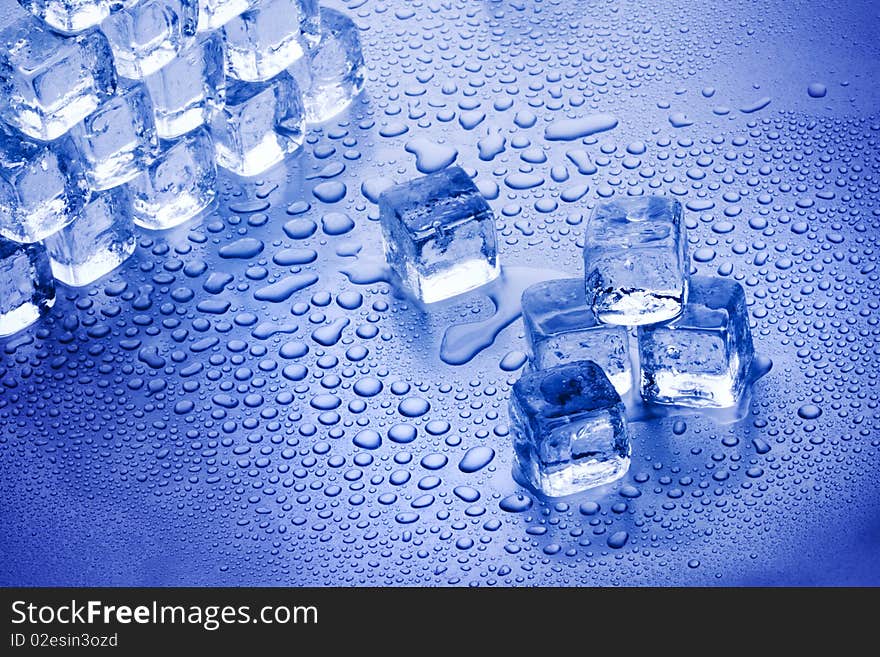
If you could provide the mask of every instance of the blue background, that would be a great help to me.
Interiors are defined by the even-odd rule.
[[[142,234],[137,252],[120,271],[84,290],[60,288],[57,306],[40,324],[0,344],[0,583],[7,585],[401,584],[410,585],[627,585],[880,584],[880,493],[878,489],[878,189],[878,8],[874,2],[700,2],[534,1],[496,2],[355,0],[334,4],[361,26],[368,72],[365,92],[346,114],[312,132],[302,152],[255,182],[221,179],[218,209],[198,223],[161,234]],[[629,475],[618,484],[545,504],[512,481],[506,403],[526,348],[513,300],[524,283],[563,272],[579,274],[584,221],[595,202],[614,193],[672,193],[685,204],[693,272],[735,277],[747,290],[756,350],[774,366],[757,384],[746,417],[731,424],[694,413],[633,423],[634,456]],[[494,302],[480,293],[423,313],[381,281],[379,228],[370,190],[417,175],[453,159],[475,175],[496,213],[506,278],[492,290],[502,318],[493,320]],[[618,127],[578,142],[546,141],[543,130],[553,119],[614,114]],[[299,271],[316,273],[317,282],[280,302],[256,300],[259,289]],[[476,446],[494,449],[494,458],[474,473],[457,467],[465,453]],[[315,251],[314,263],[279,266],[279,252],[291,248]],[[261,251],[243,258],[223,258],[223,247],[246,238]],[[565,154],[574,148],[587,151],[596,171],[582,174]],[[383,436],[376,450],[357,447],[352,439],[365,428]],[[393,442],[388,429],[401,423],[416,428],[412,443]],[[203,285],[217,271],[230,282],[214,293]],[[294,239],[303,220],[316,222],[314,235]],[[812,83],[824,84],[825,96],[807,94]],[[475,330],[448,328],[485,319]]]

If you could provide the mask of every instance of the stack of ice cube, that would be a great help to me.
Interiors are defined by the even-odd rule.
[[[0,0],[0,155],[0,237],[26,245],[30,263],[44,248],[54,277],[67,285],[84,286],[109,273],[135,251],[134,225],[153,230],[172,228],[206,211],[216,198],[217,165],[246,178],[263,173],[302,146],[307,122],[321,122],[341,111],[362,88],[364,64],[356,25],[341,12],[319,7],[316,0],[18,0],[27,12],[14,9],[9,0]],[[49,305],[37,302],[26,312],[4,306],[0,314],[0,331],[27,324]],[[28,287],[18,277],[46,268],[10,266],[0,266],[0,286]],[[39,290],[53,283],[40,278]],[[11,259],[16,249],[0,249]],[[3,320],[10,312],[19,320]]]
[[[522,299],[523,318],[530,349],[530,368],[514,386],[510,402],[516,458],[521,472],[533,486],[552,496],[567,495],[623,477],[629,465],[629,446],[621,396],[628,395],[633,383],[628,331],[635,327],[638,341],[639,390],[644,403],[694,407],[726,407],[738,404],[745,397],[753,350],[743,287],[731,280],[689,276],[681,203],[665,197],[634,197],[604,203],[594,209],[585,232],[585,278],[547,281],[525,290]]]
[[[0,231],[3,237],[21,245],[24,250],[8,247],[2,251],[11,262],[5,264],[0,286],[21,292],[7,297],[6,304],[20,304],[19,308],[5,307],[6,330],[24,327],[51,304],[32,301],[39,296],[51,301],[52,276],[70,285],[84,285],[109,272],[134,251],[130,204],[124,185],[138,174],[155,142],[151,118],[139,119],[150,106],[144,90],[127,86],[117,77],[108,41],[92,25],[107,14],[107,3],[31,2],[23,4],[47,23],[23,13],[8,20],[0,35]]]

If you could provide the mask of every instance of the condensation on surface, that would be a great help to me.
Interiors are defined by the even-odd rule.
[[[81,291],[60,287],[55,308],[38,325],[0,342],[0,494],[3,498],[0,579],[3,584],[385,584],[442,585],[878,583],[878,274],[878,95],[870,62],[877,61],[877,14],[866,1],[828,12],[820,2],[805,3],[794,17],[785,2],[756,14],[750,4],[595,2],[462,2],[354,0],[336,4],[360,25],[368,70],[364,94],[343,114],[310,132],[302,152],[253,182],[220,177],[217,208],[198,222],[166,233],[141,233],[135,255],[120,270]],[[581,275],[584,221],[595,204],[614,195],[673,194],[684,206],[691,271],[736,279],[745,288],[756,352],[771,369],[754,387],[750,406],[738,422],[722,424],[708,415],[645,416],[631,426],[633,453],[629,474],[614,485],[557,501],[544,501],[514,481],[506,399],[525,362],[526,344],[516,302],[523,285],[548,277]],[[500,264],[513,273],[488,289],[425,309],[395,292],[383,263],[376,194],[388,185],[454,162],[469,171],[496,214]]]

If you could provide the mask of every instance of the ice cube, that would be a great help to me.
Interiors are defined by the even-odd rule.
[[[92,189],[103,190],[123,184],[134,178],[146,165],[158,147],[158,143],[150,98],[145,86],[135,83],[120,84],[117,94],[104,102],[97,110],[71,129],[69,142],[74,146],[74,152],[67,154],[80,160],[87,182]]]
[[[527,288],[522,295],[522,304],[523,319],[530,348],[532,366],[536,369],[545,369],[572,361],[591,360],[601,367],[620,395],[626,395],[632,388],[632,367],[630,362],[627,327],[599,323],[587,302],[582,278],[572,278],[546,281]]]
[[[195,216],[207,208],[215,199],[216,168],[212,138],[206,128],[202,127],[178,139],[160,142],[160,150],[155,159],[142,174],[129,183],[133,201],[134,223],[145,228],[157,230],[171,228]]]
[[[142,0],[128,8],[115,11],[104,21],[101,28],[106,35],[113,53],[116,69],[119,75],[131,79],[140,79],[157,71],[170,62],[194,40],[198,18],[198,0]]]
[[[226,61],[227,73],[231,78],[246,81],[267,81],[301,58],[312,42],[317,42],[319,26],[317,0],[263,0],[252,9],[229,21],[223,29],[227,57]]]
[[[743,396],[753,358],[753,346],[744,291],[738,283],[726,279],[702,277],[691,277],[687,302],[680,317],[671,323],[639,327],[639,348],[641,364],[641,389],[644,400],[654,403],[701,407],[726,407],[736,405]]]
[[[288,73],[283,72],[270,82],[260,83],[232,82],[228,88],[225,108],[216,115],[211,125],[218,165],[242,176],[252,176],[264,172],[300,147],[304,138],[305,123],[300,93],[295,81]]]
[[[619,396],[601,368],[592,361],[575,361],[543,370],[526,372],[513,386],[510,402],[510,409],[515,455],[520,471],[535,488],[550,496],[565,496],[612,482],[625,474],[630,464],[630,446],[623,405]]]
[[[230,20],[247,10],[259,0],[198,0],[199,9],[198,24],[197,28],[199,32],[204,32],[220,28]]]
[[[380,216],[386,259],[401,280],[415,296],[425,303],[435,302],[461,294],[493,280],[498,274],[494,217],[492,211],[469,176],[459,167],[452,167],[388,188],[379,197]]]
[[[27,17],[13,23],[0,32],[0,117],[32,138],[48,141],[58,138],[96,109],[101,102],[112,94],[116,87],[116,76],[109,46],[101,31],[94,30],[79,36],[67,37],[54,33],[36,19]]]
[[[73,213],[81,201],[84,190],[76,184],[81,178],[75,160],[59,155],[65,149],[60,146],[70,141],[65,136],[58,144],[52,145],[30,140],[0,122],[0,235],[19,242],[37,242],[59,230],[72,220]]]
[[[687,293],[686,239],[681,206],[677,200],[663,197],[650,196],[618,199],[597,206],[590,217],[585,233],[584,259],[587,297],[600,322],[625,325],[641,325],[670,320],[679,314]]]
[[[54,283],[45,249],[42,244],[21,244],[0,237],[0,336],[6,336],[21,330],[35,321],[55,303]]]
[[[320,39],[315,46],[307,51],[306,55],[289,68],[301,87],[307,123],[319,123],[329,119],[343,110],[362,90],[364,83],[364,62],[358,29],[355,23],[345,15],[333,9],[320,7]]]
[[[41,19],[54,30],[66,34],[73,34],[81,32],[100,23],[110,12],[112,0],[18,0],[19,4],[35,16]]]
[[[136,245],[131,213],[131,200],[127,186],[122,186],[94,194],[78,213],[74,221],[58,232],[46,239],[44,243],[50,258],[52,273],[56,279],[68,285],[78,287],[87,285],[115,269],[133,253]]]
[[[143,79],[151,95],[157,132],[161,139],[176,138],[210,121],[216,112],[222,108],[225,98],[224,57],[222,39],[218,33],[209,33],[196,40],[168,64],[154,73]]]

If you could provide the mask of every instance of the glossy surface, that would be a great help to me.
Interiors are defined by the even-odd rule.
[[[250,183],[219,175],[217,210],[195,225],[139,236],[137,251],[118,272],[81,291],[61,290],[55,308],[34,327],[0,343],[0,582],[25,584],[408,584],[415,585],[880,583],[878,458],[878,164],[877,9],[858,0],[828,10],[828,3],[773,3],[756,13],[753,3],[598,2],[586,13],[582,2],[355,2],[337,3],[359,23],[367,67],[364,95],[306,139],[301,153]],[[691,271],[740,281],[745,291],[758,363],[773,368],[757,382],[742,419],[725,425],[703,412],[648,417],[631,423],[632,463],[626,476],[606,489],[547,503],[514,481],[507,403],[528,351],[518,307],[523,288],[541,280],[582,275],[583,231],[592,206],[628,192],[672,195],[684,204]],[[426,313],[391,290],[383,264],[376,200],[380,190],[452,162],[466,168],[496,214],[502,275],[484,291]]]

